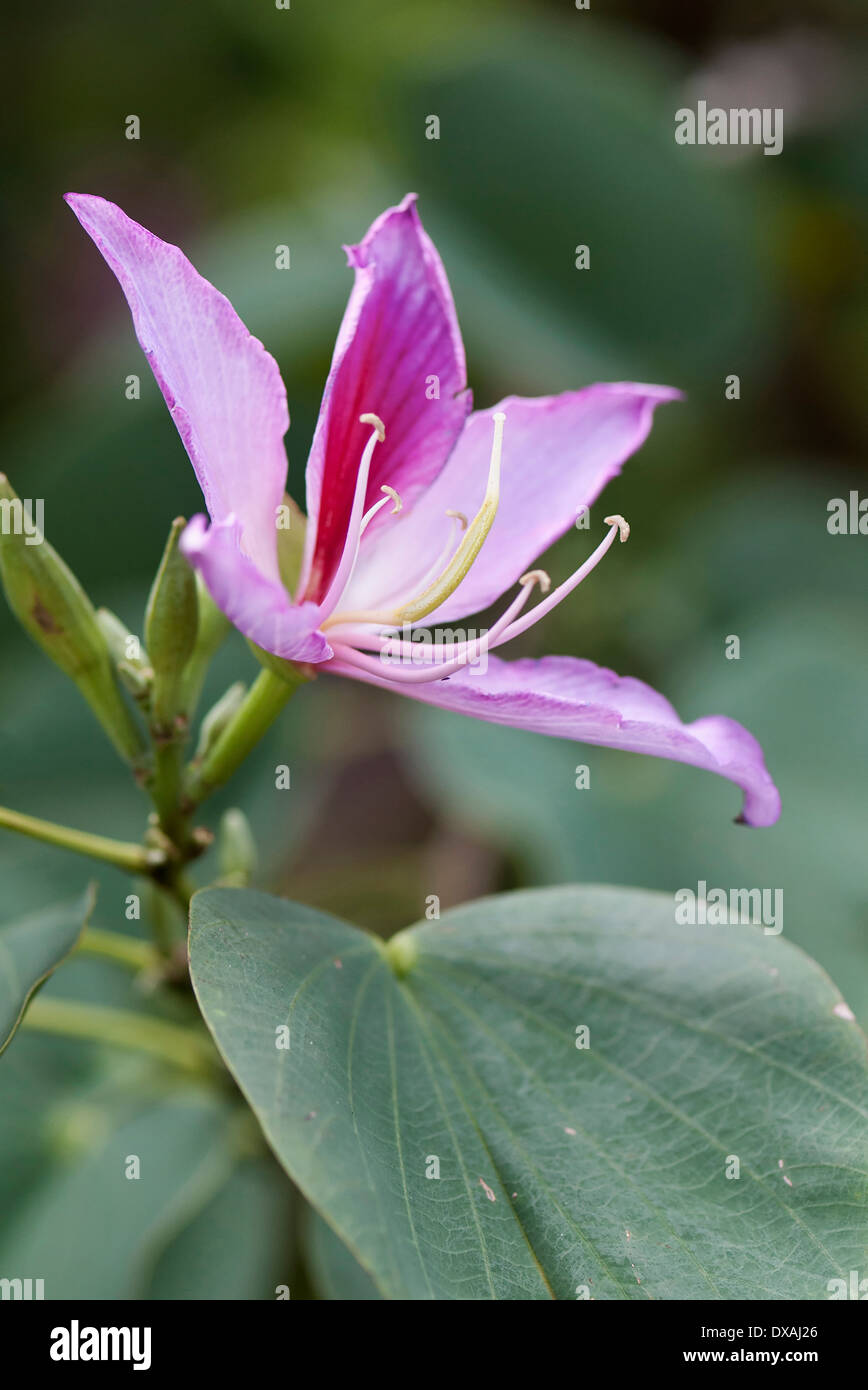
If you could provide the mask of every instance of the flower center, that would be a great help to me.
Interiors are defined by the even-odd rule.
[[[397,626],[413,623],[428,615],[445,602],[467,575],[478,555],[496,517],[500,493],[502,444],[505,414],[499,411],[493,414],[494,431],[486,491],[477,514],[469,524],[462,513],[450,509],[445,515],[456,520],[463,528],[463,536],[451,557],[444,565],[442,556],[434,576],[414,597],[402,601],[392,610],[332,614],[348,584],[355,561],[344,579],[341,575],[343,560],[331,588],[335,590],[340,577],[341,588],[325,619],[320,626],[324,628],[349,622],[369,622]],[[385,498],[373,506],[361,520],[359,537],[369,521],[389,498]],[[370,455],[360,468],[360,479],[364,472],[363,498],[370,462]],[[359,417],[365,423],[376,423],[382,430],[382,423],[374,415]],[[392,488],[382,488],[397,501],[393,511],[400,510],[401,502]],[[368,447],[372,451],[376,438],[385,439],[385,432],[373,435]],[[322,606],[325,610],[331,598],[328,594]]]

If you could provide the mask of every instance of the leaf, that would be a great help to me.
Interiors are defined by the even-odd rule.
[[[865,1265],[867,1072],[865,1042],[828,978],[799,950],[753,926],[689,927],[675,925],[673,896],[612,888],[560,888],[484,899],[383,942],[311,909],[244,890],[208,890],[193,898],[190,956],[196,993],[215,1039],[284,1166],[388,1298],[824,1299],[828,1280]],[[581,1026],[589,1028],[590,1047],[579,1048]]]
[[[70,1097],[57,1116],[54,1144],[61,1149],[39,1183],[17,1207],[0,1239],[0,1265],[10,1277],[43,1277],[46,1299],[130,1299],[142,1296],[154,1261],[169,1241],[226,1180],[233,1160],[226,1139],[230,1121],[224,1103],[190,1090],[175,1097],[144,1104],[136,1114],[115,1125],[104,1102],[83,1092],[74,1102]],[[86,1129],[88,1147],[81,1155],[74,1152]],[[139,1177],[128,1176],[132,1158],[139,1160]]]
[[[271,1159],[255,1158],[239,1163],[228,1179],[162,1253],[146,1296],[151,1300],[274,1300],[276,1285],[287,1282],[287,1254],[290,1230],[288,1182]]]
[[[307,1208],[306,1241],[308,1259],[315,1286],[323,1299],[330,1301],[379,1301],[381,1296],[374,1283],[329,1225],[312,1208]]]
[[[23,1016],[29,1001],[36,990],[72,950],[88,921],[94,905],[95,895],[90,887],[79,901],[48,908],[0,929],[0,1053],[8,1046]]]

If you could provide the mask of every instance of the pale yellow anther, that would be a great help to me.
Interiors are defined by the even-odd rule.
[[[468,524],[468,520],[465,514],[460,511],[453,509],[447,509],[445,513],[446,516],[458,520],[462,531],[466,531]]]
[[[545,594],[551,589],[551,579],[547,572],[541,569],[536,569],[526,573],[520,577],[519,582],[520,586],[539,584],[541,593]]]
[[[397,624],[416,622],[439,607],[455,590],[470,570],[495,520],[499,501],[502,445],[505,414],[499,411],[493,413],[494,432],[486,492],[479,510],[465,532],[453,556],[440,575],[417,596],[397,609],[390,617],[390,622]]]
[[[365,413],[359,416],[359,423],[371,425],[377,432],[379,443],[385,442],[385,427],[381,419],[376,415],[372,413]]]
[[[402,510],[403,503],[400,496],[396,490],[390,486],[386,485],[382,485],[380,491],[392,499],[394,505],[391,510],[390,515],[396,514]]]
[[[615,514],[604,518],[605,524],[618,527],[620,535],[620,542],[623,543],[629,538],[630,532],[630,526],[623,516],[619,514]]]

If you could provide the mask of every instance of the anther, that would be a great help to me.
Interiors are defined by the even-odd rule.
[[[618,526],[620,542],[623,543],[630,537],[630,525],[621,514],[615,514],[604,518],[605,525]]]
[[[551,587],[551,579],[547,572],[541,569],[535,569],[521,576],[518,583],[523,586],[527,585],[531,585],[535,583],[539,584],[541,593],[548,593]]]
[[[359,423],[371,425],[377,432],[379,443],[385,442],[385,427],[381,419],[375,413],[365,413],[359,416]]]

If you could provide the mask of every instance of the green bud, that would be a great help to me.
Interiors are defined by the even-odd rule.
[[[281,579],[284,586],[290,593],[294,593],[299,581],[303,558],[307,518],[289,494],[285,492],[282,504],[278,507],[275,522],[277,535],[278,562]]]
[[[75,682],[117,750],[128,760],[136,762],[144,751],[142,739],[115,681],[107,642],[99,626],[92,604],[76,578],[41,533],[9,523],[19,520],[22,504],[4,475],[0,474],[0,573],[10,608],[26,632],[56,665]]]
[[[97,622],[106,640],[110,655],[116,665],[127,664],[139,670],[146,670],[149,663],[140,639],[130,632],[120,618],[107,608],[101,606],[96,613]]]
[[[144,707],[149,707],[152,687],[152,672],[147,669],[143,669],[126,662],[119,662],[116,668],[117,674],[124,688]]]
[[[161,729],[170,729],[177,715],[182,712],[182,675],[195,647],[198,628],[198,603],[194,573],[177,546],[186,523],[182,517],[173,522],[164,553],[148,601],[145,618],[145,638],[154,675],[152,693],[152,713],[155,724]]]
[[[192,715],[198,703],[207,673],[213,658],[229,631],[231,624],[214,602],[201,577],[197,573],[196,582],[199,621],[195,647],[184,674],[182,686],[182,707],[188,715]]]
[[[254,839],[248,820],[240,810],[233,808],[225,812],[221,819],[219,832],[218,849],[219,862],[222,881],[238,887],[246,886],[256,869],[257,855]]]
[[[146,654],[138,637],[134,636],[114,613],[105,608],[99,608],[96,614],[97,622],[105,639],[117,674],[121,682],[137,702],[144,707],[149,706],[153,674],[148,664]]]
[[[203,718],[195,756],[195,760],[201,760],[208,754],[243,703],[247,690],[244,682],[237,682],[230,686]]]

